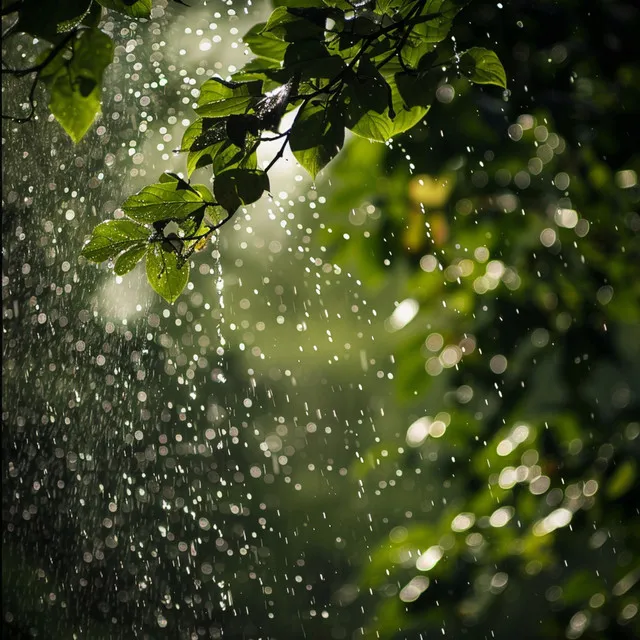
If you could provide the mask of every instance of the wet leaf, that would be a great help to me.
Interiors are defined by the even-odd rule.
[[[397,87],[394,71],[396,67],[389,65],[389,74],[384,78],[372,63],[367,62],[355,79],[350,80],[348,88],[344,93],[346,120],[347,127],[359,136],[372,140],[383,142],[412,128],[426,115],[429,107],[420,105],[411,107],[406,104]]]
[[[199,118],[188,127],[183,136],[181,151],[188,151],[187,162],[187,175],[190,176],[197,169],[210,165],[221,147],[226,133],[226,119],[219,119]],[[196,140],[198,149],[194,151],[193,146]]]
[[[131,271],[145,255],[149,246],[145,243],[132,246],[118,257],[114,266],[114,272],[118,275],[122,276]]]
[[[147,224],[169,219],[182,220],[207,205],[199,190],[183,181],[168,181],[150,185],[144,188],[136,194],[128,198],[122,206],[126,214],[135,221]]]
[[[316,39],[322,39],[324,32],[324,20],[319,14],[313,13],[313,9],[303,9],[294,13],[294,9],[288,9],[284,7],[279,7],[274,10],[261,33],[264,34],[270,34],[286,42],[292,42],[297,40]]]
[[[147,278],[152,288],[168,302],[173,304],[183,291],[189,279],[190,268],[188,261],[178,266],[178,257],[174,250],[165,250],[160,243],[155,243],[149,248],[146,258],[146,272]]]
[[[82,249],[82,255],[90,261],[99,263],[117,256],[122,252],[147,241],[150,235],[149,229],[142,225],[130,220],[119,219],[103,222],[94,228],[90,240]]]

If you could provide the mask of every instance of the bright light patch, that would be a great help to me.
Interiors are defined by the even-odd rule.
[[[459,513],[453,520],[451,524],[451,529],[456,532],[462,532],[468,530],[475,522],[475,515],[472,513]]]
[[[412,447],[418,447],[423,443],[429,433],[429,431],[431,424],[431,419],[428,417],[422,417],[411,424],[407,431],[406,438],[407,444]]]
[[[419,304],[415,299],[407,298],[399,304],[385,323],[385,327],[390,333],[401,329],[414,319],[419,310]]]
[[[441,547],[436,545],[429,548],[425,553],[420,556],[416,562],[416,568],[421,571],[427,571],[433,568],[443,556],[443,551]]]

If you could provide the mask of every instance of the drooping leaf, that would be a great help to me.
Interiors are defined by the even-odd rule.
[[[314,179],[319,171],[327,165],[337,154],[344,144],[344,119],[340,111],[325,100],[324,101],[312,102],[299,112],[292,127],[290,139],[290,147],[295,157]]]
[[[115,262],[114,269],[115,274],[122,276],[129,272],[140,262],[147,252],[148,244],[142,244],[134,245],[119,256]]]
[[[168,219],[181,220],[192,214],[201,208],[205,207],[207,203],[196,189],[186,183],[186,188],[182,183],[175,181],[168,181],[150,185],[128,198],[123,205],[123,210],[129,217],[138,222],[148,224]]]
[[[136,19],[145,18],[149,18],[150,16],[152,5],[152,0],[97,0],[97,2],[106,8],[114,10],[118,12]]]
[[[504,89],[507,89],[507,81],[504,68],[496,53],[490,50],[479,47],[473,47],[462,54],[460,58],[460,69],[463,74],[468,77],[471,82],[478,84],[489,84],[498,86]]]
[[[147,278],[152,288],[168,302],[172,305],[185,288],[189,278],[190,269],[188,261],[179,266],[177,254],[172,250],[165,250],[161,243],[154,243],[148,250],[146,257],[146,272]]]
[[[150,235],[149,231],[146,227],[131,220],[120,219],[110,220],[99,224],[93,230],[91,238],[83,248],[81,254],[90,261],[98,263],[114,258],[124,251],[126,251],[147,241]]]
[[[240,206],[252,203],[260,199],[265,190],[269,190],[269,180],[267,175],[264,171],[255,169],[242,169],[238,168],[225,171],[217,175],[214,181],[214,194],[218,203],[231,214]]]
[[[356,74],[348,76],[347,95],[353,96],[353,100],[350,104],[350,119],[357,120],[359,115],[372,111],[381,114],[389,105],[389,86],[380,72],[365,54],[359,63]]]
[[[75,143],[79,142],[91,126],[96,116],[100,111],[102,78],[105,68],[111,63],[113,56],[113,42],[107,35],[94,27],[80,32],[74,43],[72,57],[67,62],[63,57],[62,52],[43,70],[40,76],[50,90],[49,107],[55,117]]]

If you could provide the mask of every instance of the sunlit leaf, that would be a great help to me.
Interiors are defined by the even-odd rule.
[[[292,42],[297,40],[314,39],[321,39],[324,32],[324,21],[319,14],[312,13],[313,9],[303,9],[294,14],[294,9],[288,9],[284,7],[278,7],[273,11],[261,34],[270,34],[286,42]]]

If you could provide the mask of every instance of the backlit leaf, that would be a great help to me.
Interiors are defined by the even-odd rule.
[[[507,81],[505,71],[496,53],[490,50],[478,47],[474,47],[464,52],[460,58],[460,69],[462,73],[468,77],[471,82],[478,84],[490,84],[498,86],[504,89],[507,89]]]
[[[146,272],[147,278],[152,288],[168,302],[173,304],[185,288],[189,278],[190,269],[188,261],[178,266],[178,255],[173,251],[164,249],[161,243],[154,243],[149,249],[146,256]]]

